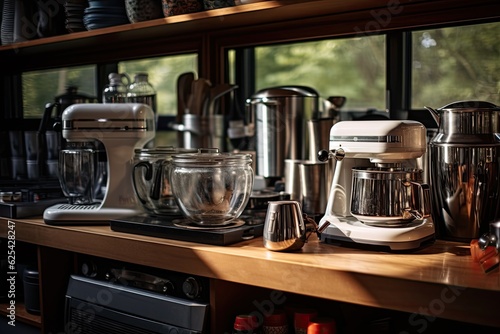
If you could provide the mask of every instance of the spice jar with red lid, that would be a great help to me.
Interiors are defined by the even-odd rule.
[[[288,334],[288,328],[286,312],[283,310],[275,310],[273,313],[265,317],[262,330],[263,334]]]
[[[294,313],[294,323],[295,333],[298,334],[307,334],[308,324],[309,326],[310,319],[318,316],[317,311],[313,309],[303,308],[305,309],[296,309]]]
[[[242,314],[236,316],[233,327],[233,334],[261,334],[257,317],[254,315]]]
[[[336,323],[334,319],[333,318],[323,317],[314,317],[310,319],[307,329],[307,334],[335,334],[336,332]]]

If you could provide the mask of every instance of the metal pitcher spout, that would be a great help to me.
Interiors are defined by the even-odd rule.
[[[435,121],[438,127],[439,127],[440,123],[440,116],[437,110],[434,109],[430,107],[426,106],[423,107],[428,110],[431,114],[431,115]]]

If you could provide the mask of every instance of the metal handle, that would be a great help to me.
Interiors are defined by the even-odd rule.
[[[149,181],[151,180],[153,175],[152,171],[153,169],[150,163],[146,161],[142,161],[134,165],[132,174],[133,184],[136,185],[136,178],[135,174],[136,169],[141,167],[146,168],[145,179],[145,180]],[[141,203],[143,204],[147,203],[147,201],[141,197],[139,191],[138,192],[136,188],[136,194]],[[134,188],[135,190],[135,185]]]
[[[430,194],[430,188],[427,184],[410,181],[412,187],[411,192],[412,199],[411,200],[411,208],[408,212],[417,219],[420,219],[429,217],[431,213]],[[407,181],[402,181],[404,185]]]
[[[322,162],[325,162],[330,159],[334,159],[337,161],[341,161],[343,160],[345,156],[345,151],[341,148],[337,148],[339,149],[329,150],[331,151],[324,150],[320,150],[317,154],[318,160]]]

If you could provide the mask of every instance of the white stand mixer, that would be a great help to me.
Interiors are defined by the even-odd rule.
[[[74,104],[65,109],[62,115],[62,136],[69,142],[91,142],[97,140],[104,145],[107,157],[107,185],[103,200],[92,204],[58,204],[45,209],[43,216],[45,223],[57,225],[106,224],[112,219],[139,214],[143,211],[136,198],[133,186],[132,175],[134,149],[141,148],[155,137],[155,115],[148,105],[131,103],[103,104],[94,104]]]
[[[337,123],[331,128],[329,150],[318,153],[320,160],[335,159],[335,169],[324,217],[320,220],[321,240],[327,243],[353,243],[364,245],[386,246],[393,250],[407,250],[419,248],[425,242],[433,241],[435,233],[434,225],[430,213],[430,204],[428,186],[411,180],[400,179],[400,175],[420,175],[421,170],[416,169],[416,160],[426,152],[426,129],[421,123],[413,121],[387,121],[345,121]],[[423,209],[412,210],[409,203],[415,199]],[[418,193],[404,189],[415,185],[422,190]],[[403,199],[399,194],[388,191],[397,189],[404,194]],[[367,179],[359,181],[354,173],[361,175]],[[379,186],[385,187],[381,192]],[[401,210],[393,210],[394,206]],[[390,208],[380,208],[385,205]],[[404,198],[411,198],[407,202]]]

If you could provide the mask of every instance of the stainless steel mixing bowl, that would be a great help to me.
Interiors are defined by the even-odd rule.
[[[395,168],[360,168],[353,168],[351,214],[359,220],[369,225],[388,226],[411,222],[412,220],[430,216],[430,191],[428,185],[422,183],[422,170]]]

